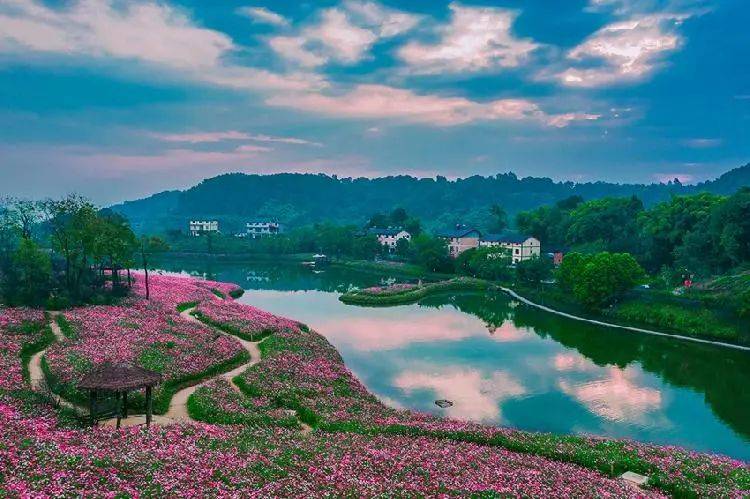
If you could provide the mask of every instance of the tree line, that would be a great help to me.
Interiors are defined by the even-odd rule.
[[[137,267],[147,267],[150,253],[166,249],[160,238],[148,237],[137,238],[126,218],[108,209],[100,210],[83,197],[71,195],[64,198],[39,201],[7,198],[0,201],[0,298],[8,305],[48,306],[54,308],[83,303],[105,303],[125,294],[131,282],[130,269]]]

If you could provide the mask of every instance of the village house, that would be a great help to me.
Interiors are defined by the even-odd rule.
[[[474,228],[459,224],[456,224],[455,228],[438,234],[437,235],[447,241],[449,250],[449,255],[454,258],[466,250],[478,247],[482,235],[480,231]]]
[[[411,239],[411,234],[407,231],[400,227],[376,228],[375,227],[367,229],[366,234],[376,236],[379,243],[383,246],[387,248],[389,252],[395,251],[399,240],[403,239],[409,242]]]
[[[189,231],[192,236],[199,236],[204,233],[217,232],[219,231],[219,222],[214,220],[212,221],[195,221],[191,220],[189,223]]]
[[[246,228],[245,237],[258,238],[268,236],[277,235],[283,233],[284,229],[283,225],[275,221],[255,221],[246,223]]]
[[[539,240],[533,237],[519,234],[509,231],[505,231],[499,234],[488,234],[482,237],[479,242],[480,247],[502,248],[508,250],[513,264],[540,256],[541,245]]]

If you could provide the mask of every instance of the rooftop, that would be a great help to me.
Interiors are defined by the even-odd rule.
[[[482,240],[488,242],[496,242],[518,244],[522,243],[531,237],[527,235],[511,231],[504,231],[498,234],[488,234],[482,237]]]
[[[129,363],[114,363],[106,362],[96,366],[82,378],[77,387],[83,389],[96,389],[116,391],[125,390],[133,390],[156,385],[162,381],[162,375],[160,374]]]
[[[456,224],[456,226],[452,229],[442,231],[437,234],[439,237],[452,238],[459,238],[466,237],[470,235],[474,235],[476,237],[482,237],[481,231],[473,227],[468,226],[460,224]]]

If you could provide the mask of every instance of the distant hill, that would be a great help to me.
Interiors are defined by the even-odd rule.
[[[127,202],[111,207],[130,219],[137,231],[154,233],[177,229],[185,230],[189,219],[208,218],[219,219],[225,232],[237,230],[248,220],[256,218],[274,218],[292,226],[324,221],[361,224],[374,213],[400,207],[422,219],[428,229],[460,222],[484,226],[489,223],[489,207],[494,203],[502,205],[512,218],[518,212],[554,202],[572,195],[580,195],[586,200],[610,196],[638,196],[648,206],[676,194],[687,194],[705,191],[720,194],[730,194],[743,186],[750,186],[750,163],[723,174],[720,178],[695,185],[683,185],[676,181],[665,184],[636,184],[555,182],[548,178],[519,178],[511,172],[490,177],[474,176],[453,181],[443,178],[416,178],[409,176],[394,176],[378,178],[341,178],[326,175],[288,173],[268,175],[227,174],[208,179],[185,191],[167,191],[139,200]]]

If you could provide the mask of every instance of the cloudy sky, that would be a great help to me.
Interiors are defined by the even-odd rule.
[[[750,160],[750,2],[686,0],[447,1],[232,1],[0,0],[0,193],[40,197],[78,191],[103,204],[171,188],[182,188],[220,172],[323,172],[346,177],[403,174],[456,177],[512,171],[521,176],[549,176],[556,179],[652,182],[676,177],[689,183],[711,178]]]

